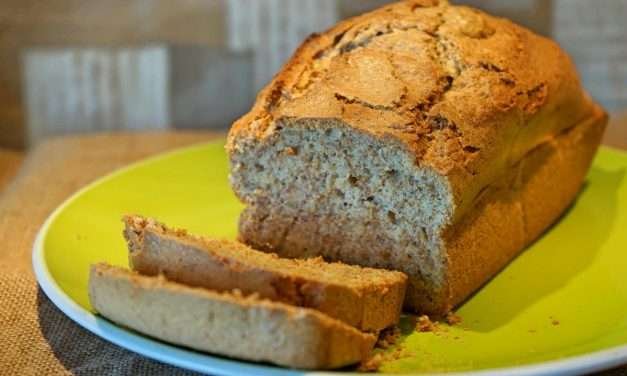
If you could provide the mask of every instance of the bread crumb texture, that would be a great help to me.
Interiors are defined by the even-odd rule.
[[[424,315],[418,316],[416,328],[418,332],[432,332],[436,331],[437,327],[437,323],[432,322],[429,317],[430,316]]]
[[[379,335],[378,341],[375,346],[377,348],[386,349],[392,346],[394,346],[401,336],[401,329],[395,325],[391,327],[384,329]]]
[[[230,160],[230,182],[236,194],[247,207],[240,217],[240,240],[260,249],[295,258],[322,256],[329,260],[403,271],[410,279],[404,304],[415,312],[444,315],[490,278],[556,219],[577,193],[603,131],[605,113],[583,92],[574,65],[556,43],[511,22],[468,7],[451,5],[445,1],[407,1],[395,3],[344,21],[325,32],[310,36],[258,97],[251,111],[233,124],[226,145]],[[539,197],[548,204],[538,208]]]
[[[179,283],[221,291],[226,291],[237,288],[245,295],[256,293],[261,297],[298,306],[313,308],[365,331],[377,332],[398,322],[405,294],[407,277],[401,272],[349,265],[341,262],[329,263],[318,257],[303,259],[280,258],[275,254],[261,252],[239,242],[192,235],[183,230],[168,227],[153,219],[136,216],[128,216],[123,219],[126,225],[124,235],[128,241],[130,266],[134,270],[147,275],[163,275]]]
[[[446,316],[445,321],[450,325],[457,325],[461,323],[462,321],[462,317],[451,312],[449,312]]]
[[[515,124],[527,123],[538,112],[558,109],[542,109],[550,97],[559,96],[563,106],[584,102],[577,77],[569,59],[555,43],[507,20],[491,16],[473,8],[451,5],[447,2],[402,1],[344,21],[322,34],[311,34],[273,81],[261,92],[258,100],[251,112],[234,124],[232,136],[242,132],[251,134],[256,138],[263,138],[275,132],[280,118],[340,118],[351,126],[379,135],[388,134],[402,141],[411,149],[419,162],[446,174],[456,169],[464,169],[471,175],[477,172],[483,149],[491,149],[499,125],[516,118]],[[573,108],[570,126],[582,119],[586,107]],[[292,155],[293,149],[287,149],[286,154]],[[235,147],[231,136],[229,147]],[[543,61],[542,70],[536,64]]]

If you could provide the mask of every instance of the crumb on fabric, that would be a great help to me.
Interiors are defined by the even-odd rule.
[[[285,150],[285,154],[289,155],[290,156],[294,156],[298,154],[298,152],[296,148],[294,147],[287,147]]]

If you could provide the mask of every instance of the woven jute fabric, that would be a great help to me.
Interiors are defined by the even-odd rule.
[[[206,132],[157,132],[136,134],[132,133],[106,134],[55,139],[36,147],[23,162],[20,170],[12,181],[0,187],[0,375],[193,375],[193,373],[154,361],[109,343],[83,329],[59,311],[38,287],[32,272],[31,261],[32,246],[38,230],[51,212],[74,192],[95,179],[139,159],[175,148],[214,139],[217,135]],[[20,159],[16,153],[5,153],[0,162],[0,170],[12,175]]]
[[[13,375],[61,375],[65,374],[86,375],[192,375],[193,373],[154,361],[145,358],[103,340],[77,325],[56,308],[37,285],[32,276],[18,273],[9,273],[0,277],[0,356],[0,374]]]
[[[28,155],[16,177],[8,184],[0,185],[0,376],[13,375],[194,375],[189,372],[151,360],[108,343],[80,327],[59,311],[38,287],[32,273],[31,262],[32,245],[37,232],[47,216],[64,200],[81,187],[103,175],[139,159],[178,147],[209,140],[217,136],[207,133],[186,133],[160,132],[135,134],[121,133],[56,139],[40,145]],[[8,157],[0,159],[0,171],[9,171],[12,176],[21,157],[14,153]],[[627,367],[608,371],[604,375],[627,375]]]

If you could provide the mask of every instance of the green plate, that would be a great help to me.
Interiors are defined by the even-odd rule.
[[[458,310],[463,322],[454,327],[442,326],[439,331],[421,333],[413,330],[412,318],[404,317],[402,324],[403,358],[385,361],[380,371],[423,373],[490,370],[535,374],[576,373],[605,368],[627,361],[627,194],[627,154],[603,147],[595,159],[585,185],[573,206],[550,230]],[[170,225],[189,229],[192,233],[231,238],[235,237],[237,217],[242,208],[230,190],[227,181],[227,164],[222,141],[184,149],[136,164],[92,184],[75,195],[52,215],[40,233],[34,252],[34,266],[42,288],[63,311],[83,326],[116,343],[148,356],[181,366],[207,372],[230,374],[247,370],[254,373],[272,372],[280,369],[210,356],[164,344],[116,327],[92,314],[87,295],[88,265],[101,261],[127,266],[127,254],[120,218],[127,213],[136,213],[157,218]]]

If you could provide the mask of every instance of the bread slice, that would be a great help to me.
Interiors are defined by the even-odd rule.
[[[572,61],[557,44],[511,22],[468,7],[451,5],[442,0],[411,0],[392,4],[343,22],[306,40],[272,82],[261,92],[251,111],[232,125],[227,144],[231,167],[230,185],[246,207],[240,218],[240,240],[255,248],[274,252],[283,257],[310,257],[322,255],[325,259],[402,271],[409,276],[406,307],[430,314],[443,314],[470,295],[552,224],[576,196],[603,134],[607,116],[583,90]]]
[[[92,306],[98,313],[116,323],[161,340],[216,354],[253,361],[264,361],[287,367],[311,369],[326,369],[340,367],[358,362],[365,358],[373,348],[376,338],[373,334],[363,333],[348,325],[311,309],[295,307],[281,303],[262,300],[254,296],[245,297],[235,292],[218,293],[200,288],[193,288],[167,281],[161,277],[142,276],[121,268],[99,264],[91,267],[89,282],[89,295]]]
[[[397,323],[403,304],[407,278],[403,273],[348,265],[340,263],[328,263],[319,258],[300,260],[280,258],[275,255],[257,251],[239,242],[193,236],[183,230],[171,229],[156,221],[138,216],[126,216],[124,234],[128,242],[130,267],[142,274],[151,275],[164,274],[168,279],[192,286],[198,286],[220,291],[239,289],[245,294],[257,293],[260,297],[293,305],[313,308],[365,331],[377,331]]]

